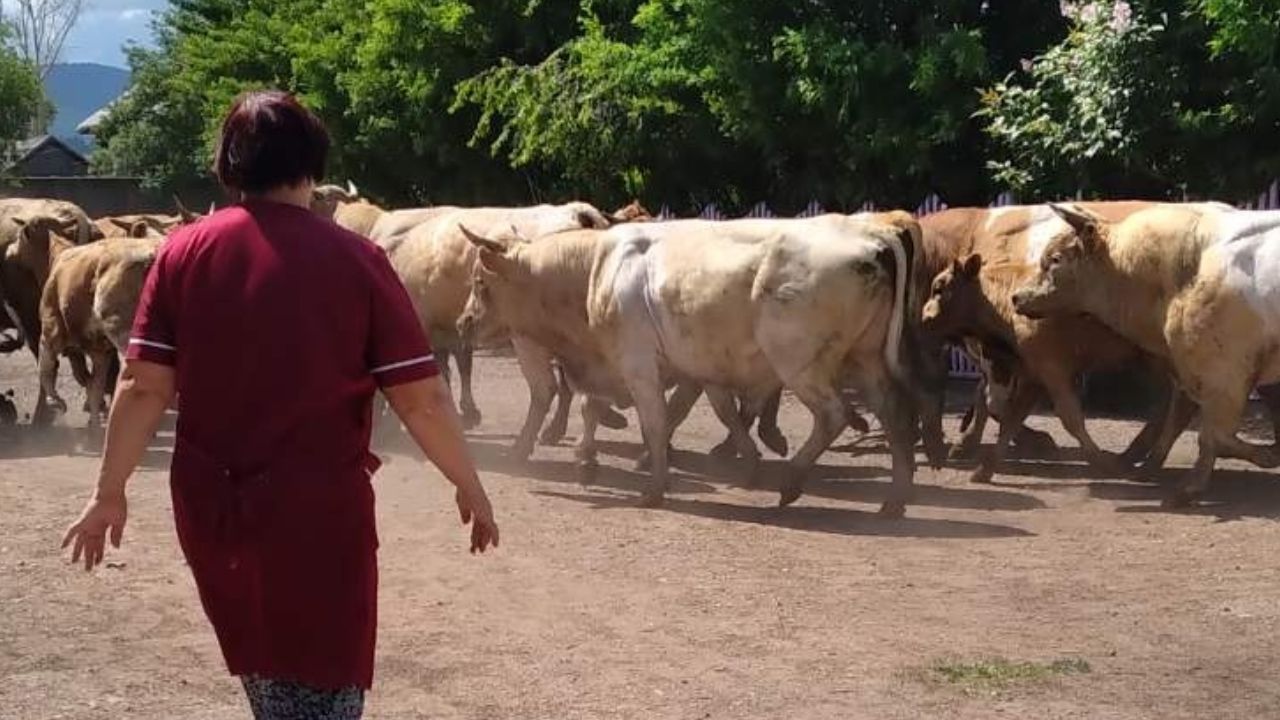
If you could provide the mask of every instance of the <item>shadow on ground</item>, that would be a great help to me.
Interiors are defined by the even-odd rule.
[[[744,506],[699,499],[668,497],[661,510],[717,520],[839,535],[916,538],[955,539],[986,539],[1028,537],[1034,534],[1020,528],[998,524],[942,519],[912,518],[908,508],[908,517],[896,520],[881,519],[873,512],[844,508],[794,506],[785,508]],[[587,504],[594,510],[638,510],[635,497],[592,491],[576,494],[539,490],[536,494]]]

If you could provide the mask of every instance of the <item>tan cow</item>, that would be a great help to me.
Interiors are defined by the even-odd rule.
[[[335,185],[320,185],[313,190],[311,207],[313,211],[324,217],[333,219],[339,226],[368,238],[379,218],[386,214],[385,210],[361,197],[354,183],[349,181],[346,188]]]
[[[1086,312],[1153,355],[1169,359],[1181,389],[1202,408],[1197,465],[1166,499],[1168,507],[1190,503],[1207,488],[1217,456],[1228,453],[1267,468],[1280,465],[1280,450],[1275,446],[1257,446],[1235,437],[1251,388],[1280,382],[1280,212],[1248,212],[1205,206],[1166,206],[1145,210],[1115,224],[1081,207],[1067,204],[1054,206],[1071,228],[1048,243],[1033,281],[1013,296],[1018,311],[1032,318]]]
[[[416,226],[387,253],[408,291],[443,367],[447,369],[449,356],[453,356],[458,366],[461,388],[459,404],[464,427],[474,427],[482,419],[472,394],[472,350],[460,338],[456,327],[470,293],[477,252],[461,229],[462,224],[480,235],[495,235],[513,230],[523,237],[534,238],[573,229],[610,227],[611,220],[588,203],[572,202],[566,204],[511,208],[494,207],[461,209],[435,216]]]
[[[536,268],[523,255],[541,243],[556,243],[542,253],[564,252],[566,260],[557,267],[591,268],[587,301],[588,337],[563,338],[583,349],[581,355],[564,366],[576,385],[620,404],[636,403],[655,479],[644,495],[646,505],[660,502],[667,488],[667,445],[679,408],[669,412],[663,390],[674,380],[702,387],[754,474],[760,453],[747,434],[734,397],[756,411],[781,386],[789,387],[814,414],[814,432],[792,460],[792,473],[782,492],[782,505],[799,499],[807,470],[846,425],[845,408],[839,392],[848,371],[860,379],[889,429],[894,457],[894,490],[882,510],[887,515],[900,515],[909,497],[914,463],[914,421],[901,354],[912,248],[910,235],[891,225],[839,215],[803,220],[682,221],[620,226],[603,233],[574,233],[546,239],[532,246],[482,241],[481,262],[488,278],[514,302]],[[559,287],[552,278],[542,280],[551,288]],[[587,436],[593,429],[586,412]]]
[[[1043,205],[948,209],[919,218],[923,233],[922,272],[917,275],[916,296],[922,298],[928,297],[932,280],[958,260],[975,253],[991,264],[1015,263],[1037,265],[1047,243],[1068,228],[1048,204]],[[1158,468],[1164,457],[1150,451],[1165,413],[1162,406],[1156,408],[1143,432],[1136,437],[1122,456],[1128,459],[1148,458],[1148,468]],[[1078,204],[1105,219],[1117,221],[1157,204],[1149,201],[1086,202]],[[940,393],[945,374],[938,338],[922,333],[926,356],[925,381],[933,391]],[[953,451],[953,457],[968,457],[978,448],[985,425],[979,420],[970,425]],[[1014,444],[1051,452],[1054,444],[1050,436],[1023,426],[1015,436]],[[1066,347],[1072,342],[1071,338],[1059,338],[1053,341]],[[1100,358],[1100,365],[1106,365],[1106,358]]]
[[[117,356],[124,353],[144,281],[162,241],[158,238],[111,238],[84,246],[65,248],[56,258],[42,296],[41,309],[42,328],[39,357],[41,388],[53,406],[65,410],[66,405],[57,392],[58,357],[73,351],[87,356],[91,363],[91,374],[86,378],[77,372],[77,379],[86,389],[90,427],[99,427],[105,406],[110,372]]]
[[[995,385],[1009,388],[1008,396],[1001,402],[1000,431],[995,447],[984,456],[970,479],[974,482],[990,482],[1014,434],[1038,401],[1047,393],[1065,429],[1080,443],[1089,462],[1108,472],[1121,473],[1121,461],[1100,449],[1089,436],[1074,381],[1083,372],[1122,369],[1144,359],[1137,347],[1100,324],[1081,316],[1064,316],[1035,321],[1015,313],[1011,294],[1036,272],[1036,267],[1024,264],[986,265],[976,253],[958,261],[936,276],[923,312],[922,328],[927,332],[977,343],[977,356],[1004,367],[987,369],[987,373],[1015,376]]]

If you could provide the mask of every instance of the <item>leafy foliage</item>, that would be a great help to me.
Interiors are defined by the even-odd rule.
[[[43,92],[37,71],[33,65],[23,59],[12,44],[13,34],[9,27],[0,23],[0,145],[7,148],[26,137],[33,121],[37,116],[49,114],[49,106]]]
[[[1259,189],[1279,172],[1280,148],[1275,137],[1280,115],[1280,80],[1275,32],[1264,30],[1280,21],[1280,8],[1270,1],[1202,0],[1195,2],[1102,0],[1066,6],[1074,25],[1065,40],[1037,57],[1028,71],[998,83],[984,95],[982,114],[998,147],[991,165],[997,179],[1033,196],[1060,195],[1079,189],[1098,195],[1236,197]]]
[[[636,197],[685,212],[712,201],[736,211],[764,198],[780,211],[796,210],[813,197],[832,208],[913,203],[933,190],[953,204],[986,202],[997,190],[1013,184],[1028,198],[1069,193],[1153,195],[1245,193],[1280,171],[1280,68],[1277,0],[1100,0],[1082,5],[1046,0],[1001,3],[952,0],[782,3],[764,0],[177,0],[157,23],[157,48],[130,53],[136,84],[100,132],[99,170],[145,175],[152,184],[174,186],[204,177],[217,124],[232,96],[248,87],[277,86],[297,92],[323,116],[335,139],[333,173],[392,203],[510,203],[581,196],[606,204]]]

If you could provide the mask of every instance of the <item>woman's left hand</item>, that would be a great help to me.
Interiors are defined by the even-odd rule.
[[[74,543],[71,563],[77,563],[83,555],[85,570],[89,571],[102,562],[105,554],[105,541],[109,531],[112,546],[119,548],[127,518],[127,502],[123,494],[112,497],[94,497],[85,508],[79,519],[68,528],[62,542],[63,549]]]

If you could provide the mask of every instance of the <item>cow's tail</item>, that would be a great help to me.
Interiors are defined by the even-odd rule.
[[[893,271],[895,282],[893,307],[885,350],[885,357],[889,371],[895,379],[908,385],[914,381],[913,374],[914,364],[911,360],[912,345],[909,337],[908,316],[911,310],[911,290],[912,272],[916,247],[915,237],[910,227],[900,227],[896,241],[891,243],[894,264]]]

